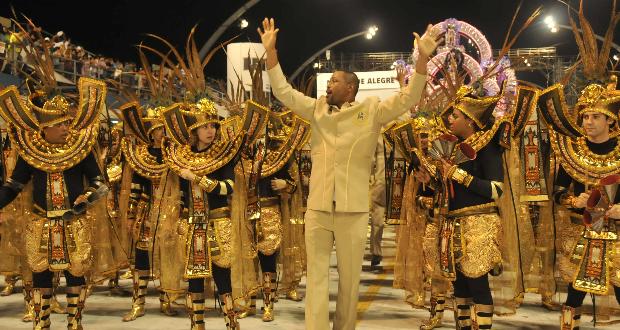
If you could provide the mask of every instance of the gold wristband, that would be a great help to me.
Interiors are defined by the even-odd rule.
[[[464,170],[459,168],[456,168],[453,172],[451,176],[452,179],[457,182],[467,187],[469,187],[469,186],[473,180],[473,177]]]
[[[445,174],[446,176],[446,178],[452,178],[454,173],[458,167],[456,165],[452,165]]]
[[[220,181],[211,179],[206,176],[202,176],[197,181],[198,185],[203,189],[209,193],[211,192],[216,188]]]

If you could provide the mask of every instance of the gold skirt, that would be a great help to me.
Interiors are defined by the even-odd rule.
[[[488,213],[461,217],[454,220],[460,222],[462,228],[460,245],[461,253],[455,251],[455,255],[461,255],[455,261],[461,272],[466,276],[470,278],[476,278],[484,275],[494,268],[494,266],[502,262],[501,252],[499,246],[499,240],[501,228],[501,221],[497,213]]]
[[[568,283],[572,283],[578,267],[578,263],[573,263],[573,254],[576,246],[582,235],[584,230],[584,226],[575,224],[572,223],[567,215],[561,212],[558,217],[560,223],[557,227],[557,239],[559,252],[558,265],[559,272],[562,280]]]
[[[203,247],[193,247],[203,249],[207,251],[211,262],[222,268],[230,268],[232,263],[232,222],[230,217],[217,218],[209,219],[209,222],[206,236],[206,240],[202,241]],[[186,223],[188,221],[182,221],[184,227],[182,230],[185,237],[186,247],[185,251],[186,265],[186,278],[201,277],[187,273],[187,263],[190,258],[190,254],[192,249],[192,245],[195,241],[195,231],[189,228],[195,225]]]
[[[579,277],[580,270],[584,261],[585,247],[590,240],[584,237],[585,229],[583,225],[569,223],[562,226],[558,229],[558,237],[561,237],[560,242],[560,256],[558,261],[560,274],[563,280],[568,283],[574,283]],[[609,279],[609,284],[616,286],[620,286],[620,242],[616,241],[607,241],[609,252],[602,256],[604,258],[602,267],[607,268]],[[608,289],[610,287],[601,281],[597,287],[586,291],[601,294],[605,289],[605,285]]]
[[[256,229],[259,235],[257,246],[257,250],[266,255],[273,255],[280,247],[282,239],[282,232],[281,215],[279,205],[274,205],[272,206],[265,206],[261,207],[261,216]]]
[[[610,268],[609,272],[610,276],[610,283],[616,287],[620,287],[620,242],[616,241],[611,251],[610,262]]]
[[[436,223],[431,222],[427,222],[425,229],[422,245],[423,249],[424,261],[424,271],[427,277],[434,279],[444,279],[439,269],[438,239],[439,229]]]
[[[89,270],[92,261],[91,248],[91,235],[92,219],[87,215],[78,217],[67,224],[65,228],[65,244],[67,248],[70,264],[67,270],[74,276],[82,276]],[[48,244],[50,239],[49,220],[36,214],[32,214],[26,226],[25,238],[26,242],[26,259],[28,264],[32,271],[36,273],[51,269],[49,263],[50,258]]]

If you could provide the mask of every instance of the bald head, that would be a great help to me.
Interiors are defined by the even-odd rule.
[[[326,94],[327,103],[339,107],[346,102],[353,102],[358,91],[359,87],[359,80],[356,74],[350,71],[338,70],[333,73],[331,78],[328,83]]]

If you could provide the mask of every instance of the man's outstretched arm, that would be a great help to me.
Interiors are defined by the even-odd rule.
[[[306,96],[302,93],[294,89],[287,81],[280,67],[276,47],[277,34],[279,29],[275,28],[275,22],[273,18],[269,19],[265,18],[262,23],[263,29],[258,28],[257,30],[261,38],[262,43],[266,51],[266,65],[272,90],[276,98],[297,115],[308,121],[312,119],[313,113],[316,106],[316,99]]]

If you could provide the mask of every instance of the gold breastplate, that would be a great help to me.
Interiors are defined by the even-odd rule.
[[[570,176],[578,181],[588,185],[597,185],[602,178],[620,172],[620,143],[610,152],[602,155],[596,154],[589,150],[586,144],[584,136],[573,140],[569,137],[550,130],[550,139],[553,150],[555,154],[559,159],[563,167]]]
[[[239,152],[244,140],[243,134],[239,134],[230,140],[225,141],[217,140],[207,151],[198,153],[192,151],[190,145],[180,145],[165,137],[162,142],[162,149],[164,161],[175,173],[179,174],[182,169],[188,169],[199,176],[203,176],[213,172],[230,162]]]
[[[152,155],[148,152],[148,146],[145,144],[135,144],[124,138],[122,142],[122,150],[126,160],[134,171],[141,176],[154,181],[159,180],[167,167],[166,164],[160,163],[158,162],[156,157]]]
[[[61,172],[73,167],[83,160],[91,151],[96,141],[98,133],[98,129],[97,125],[93,125],[87,128],[77,131],[70,131],[69,136],[64,144],[51,144],[45,141],[40,132],[21,130],[10,124],[9,132],[11,140],[15,145],[19,154],[29,165],[46,172]]]

